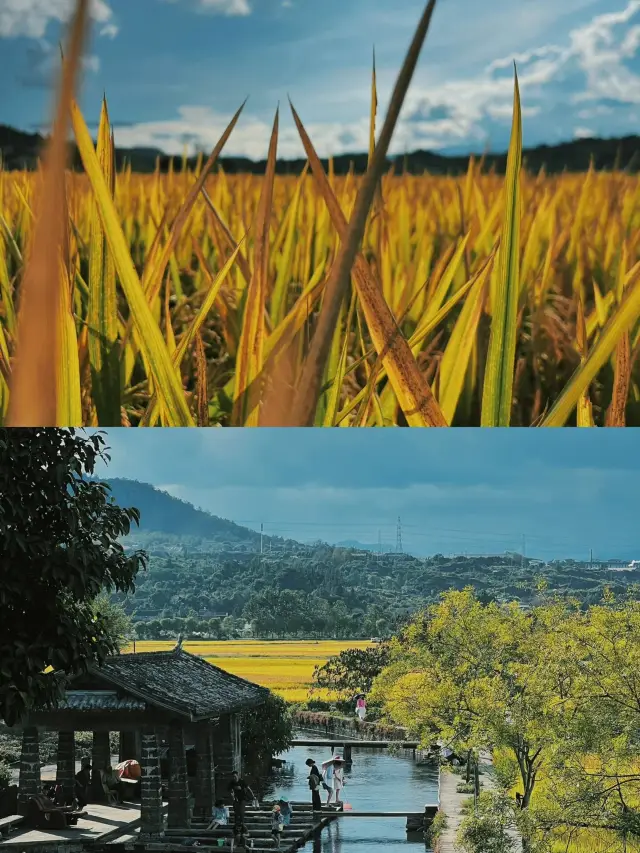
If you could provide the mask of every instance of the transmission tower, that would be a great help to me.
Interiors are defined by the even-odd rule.
[[[398,515],[397,523],[396,544],[396,553],[401,554],[403,549],[402,548],[402,535],[401,520]]]

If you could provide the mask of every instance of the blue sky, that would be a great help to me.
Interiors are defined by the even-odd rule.
[[[372,47],[376,48],[380,102],[383,110],[423,5],[422,0],[94,0],[92,37],[86,56],[81,102],[88,120],[97,121],[102,92],[106,90],[119,146],[150,145],[179,154],[186,143],[210,149],[245,96],[251,95],[246,110],[226,149],[225,153],[265,158],[269,131],[278,102],[285,108],[289,92],[321,155],[367,149]],[[392,148],[395,153],[421,148],[462,151],[505,148],[508,142],[513,88],[512,61],[517,61],[522,93],[525,145],[552,143],[587,135],[615,136],[636,133],[640,125],[640,0],[440,0]],[[50,89],[62,25],[74,0],[0,0],[0,122],[30,130],[49,121]],[[283,109],[279,154],[284,157],[300,156],[302,150],[287,109]]]
[[[417,553],[500,553],[521,548],[524,533],[529,556],[575,556],[586,560],[592,547],[596,558],[640,558],[639,512],[640,430],[383,430],[118,429],[106,431],[113,461],[99,475],[136,479],[150,483],[215,514],[259,530],[261,520],[267,532],[301,540],[377,542],[379,528],[383,541],[395,545],[396,518],[401,516],[405,549]]]

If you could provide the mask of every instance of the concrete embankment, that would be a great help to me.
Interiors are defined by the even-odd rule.
[[[440,798],[440,808],[447,818],[447,826],[438,839],[436,845],[436,853],[463,853],[456,841],[457,834],[465,814],[463,812],[463,802],[470,800],[470,795],[457,792],[456,788],[461,781],[461,777],[455,773],[442,770],[440,774],[439,794]],[[492,771],[492,760],[490,755],[484,754],[480,756],[481,779],[484,790],[495,790],[497,786]],[[515,842],[515,853],[522,853],[522,840],[515,830],[510,833]]]

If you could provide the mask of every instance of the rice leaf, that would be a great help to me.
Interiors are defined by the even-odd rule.
[[[522,123],[517,72],[515,72],[512,128],[507,160],[505,184],[505,208],[501,241],[498,253],[496,298],[492,306],[492,319],[483,390],[481,426],[509,426],[511,417],[517,330],[519,283],[520,207],[520,175],[522,156]]]
[[[421,18],[394,88],[386,118],[371,163],[360,186],[351,218],[341,237],[340,248],[325,289],[323,304],[309,353],[305,362],[295,398],[291,418],[292,425],[309,425],[313,423],[320,387],[332,336],[340,306],[350,279],[350,275],[363,235],[370,207],[385,166],[385,159],[394,130],[429,27],[436,0],[429,0]],[[435,418],[434,425],[446,425],[430,392],[425,397],[425,402]],[[414,420],[423,420],[417,410],[409,412]],[[301,124],[292,107],[299,132]],[[317,176],[317,166],[313,174]],[[385,347],[391,342],[387,339]]]
[[[94,194],[115,267],[129,305],[140,348],[145,359],[162,409],[162,416],[167,426],[194,426],[180,380],[173,367],[172,361],[158,324],[153,316],[143,290],[127,246],[116,209],[103,173],[87,127],[75,101],[71,107],[72,122],[79,152]]]
[[[270,140],[266,172],[262,188],[257,214],[256,237],[253,272],[247,295],[236,364],[236,377],[234,405],[232,418],[234,425],[257,426],[259,415],[258,407],[260,389],[253,386],[250,394],[247,390],[263,369],[265,331],[264,316],[267,290],[269,254],[269,239],[277,150],[278,128],[278,112],[276,112]]]
[[[115,266],[104,233],[97,205],[93,200],[91,216],[89,252],[88,300],[89,352],[91,371],[93,400],[97,411],[98,423],[102,426],[119,426],[121,421],[120,349],[118,339],[116,281]],[[103,99],[98,132],[96,152],[109,194],[114,199],[115,187],[115,153],[106,100]]]

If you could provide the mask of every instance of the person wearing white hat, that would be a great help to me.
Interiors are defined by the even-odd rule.
[[[331,789],[327,801],[328,806],[331,802],[332,797],[335,797],[335,804],[340,805],[342,801],[340,795],[344,784],[344,764],[342,756],[336,755],[322,764],[323,770],[323,774],[327,782],[331,782]]]

